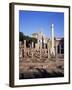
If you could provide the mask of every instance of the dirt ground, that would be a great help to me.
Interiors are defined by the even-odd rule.
[[[21,79],[25,79],[40,78],[46,78],[50,77],[48,78],[55,77],[63,77],[64,75],[64,59],[60,57],[56,58],[49,58],[49,60],[46,56],[46,58],[40,58],[42,59],[38,58],[32,58],[34,59],[30,58],[26,57],[27,58],[22,58],[24,59],[20,60],[19,65],[19,78]]]

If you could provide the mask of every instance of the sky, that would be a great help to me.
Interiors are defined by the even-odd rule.
[[[19,13],[19,31],[24,33],[26,35],[31,36],[33,32],[34,33],[43,32],[46,36],[50,38],[51,36],[51,25],[54,24],[54,31],[55,35],[53,36],[58,37],[64,37],[64,13],[58,12],[51,12],[37,11],[30,11],[20,10]]]

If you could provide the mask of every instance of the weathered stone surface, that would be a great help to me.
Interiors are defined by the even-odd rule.
[[[40,48],[41,49],[38,49],[34,48],[34,43],[32,43],[32,47],[31,48],[27,48],[26,45],[26,41],[24,41],[24,45],[23,46],[20,42],[20,46],[19,50],[20,48],[19,54],[20,52],[19,57],[19,68],[20,78],[35,78],[39,77],[37,78],[41,77],[39,78],[44,77],[50,76],[49,77],[53,76],[57,76],[57,78],[59,74],[59,76],[63,76],[64,74],[64,56],[60,54],[60,55],[55,56],[57,57],[51,57],[50,52],[50,42],[48,42],[47,47],[47,49],[42,49],[42,45]],[[30,74],[30,76],[27,75]]]

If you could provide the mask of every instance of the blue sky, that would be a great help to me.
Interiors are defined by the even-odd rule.
[[[32,36],[30,35],[35,32],[39,32],[42,31],[47,37],[51,37],[51,27],[50,29],[52,22],[54,24],[55,30],[55,37],[63,37],[64,35],[64,13],[54,12],[45,12],[41,11],[43,12],[37,11],[28,11],[20,10],[19,13],[19,28],[20,30],[19,31],[24,33],[26,35]]]

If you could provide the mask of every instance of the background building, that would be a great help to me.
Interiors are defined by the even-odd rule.
[[[48,37],[45,36],[43,32],[37,32],[39,33],[34,33],[33,32],[32,37],[37,39],[37,42],[36,47],[40,48],[41,45],[43,49],[44,48],[47,48]]]

